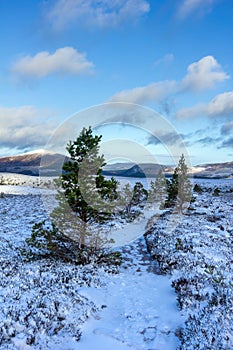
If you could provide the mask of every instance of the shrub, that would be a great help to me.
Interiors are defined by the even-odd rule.
[[[216,187],[213,192],[213,196],[219,196],[220,192],[220,189],[217,187]]]
[[[78,243],[58,230],[54,224],[47,224],[46,224],[45,220],[34,225],[32,229],[32,233],[30,237],[26,239],[26,243],[30,246],[30,250],[22,250],[22,254],[29,260],[38,256],[43,257],[48,257],[59,258],[67,262],[79,264],[87,264],[92,262],[97,263],[105,263],[117,266],[121,264],[121,253],[117,251],[110,251],[105,244],[110,242],[103,239],[103,237],[99,237],[100,242],[97,243],[99,244],[86,246],[81,249]],[[95,237],[97,240],[97,236],[95,233]]]
[[[193,191],[199,194],[201,194],[203,191],[202,187],[198,184],[195,184],[194,189],[193,187]]]

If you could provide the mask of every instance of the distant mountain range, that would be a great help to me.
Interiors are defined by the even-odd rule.
[[[68,160],[68,158],[61,154],[44,151],[39,151],[8,157],[0,158],[0,172],[14,173],[37,176],[39,175],[44,176],[56,176],[60,174],[61,169],[63,162]],[[109,164],[104,167],[104,175],[112,176],[135,177],[155,177],[159,170],[161,169],[166,176],[171,176],[173,172],[174,168],[170,166],[148,163],[134,164],[136,163],[117,163],[115,164]],[[233,162],[228,162],[224,163],[219,163],[199,165],[191,168],[189,173],[195,177],[204,178],[233,178]]]
[[[172,176],[174,169],[174,167],[156,164],[148,163],[137,164],[129,163],[116,163],[118,164],[107,165],[104,169],[104,175],[114,176],[133,177],[155,177],[161,168],[165,176]],[[219,163],[199,165],[190,168],[189,171],[190,175],[197,178],[233,178],[233,162],[227,162],[225,163]]]
[[[157,164],[149,163],[143,163],[139,164],[131,163],[116,163],[118,164],[106,165],[103,172],[104,175],[114,176],[133,177],[153,177],[157,175],[160,169],[162,170],[165,175],[169,175],[173,173],[173,168],[171,167]]]

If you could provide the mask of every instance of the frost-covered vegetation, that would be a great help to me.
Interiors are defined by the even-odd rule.
[[[0,173],[0,185],[3,186],[20,186],[36,188],[48,188],[53,189],[55,188],[54,183],[54,178],[50,177],[41,177],[25,175],[13,173]],[[1,186],[0,189],[1,191]]]
[[[0,300],[1,304],[0,315],[0,349],[53,349],[61,343],[65,346],[66,342],[70,342],[70,347],[79,340],[81,326],[98,308],[92,300],[81,295],[78,290],[84,286],[99,288],[106,283],[106,277],[118,271],[113,265],[109,271],[108,265],[97,266],[93,264],[78,268],[74,265],[53,259],[39,258],[29,262],[23,258],[21,252],[25,247],[25,239],[30,236],[33,224],[39,220],[46,219],[47,215],[44,209],[38,189],[36,194],[8,194],[8,189],[4,188],[5,194],[0,200],[0,218],[1,222],[0,243],[0,262],[1,266],[0,277]]]
[[[171,224],[178,219],[167,210],[146,233],[147,246],[153,258],[158,261],[161,271],[166,274],[171,274],[172,285],[177,293],[177,298],[180,309],[186,317],[185,325],[177,332],[182,344],[180,349],[185,350],[207,349],[212,350],[231,350],[233,346],[233,286],[232,282],[233,268],[232,252],[233,240],[233,198],[231,186],[219,189],[213,182],[212,186],[208,186],[196,184],[195,189],[195,200],[181,220],[180,224],[173,229]]]
[[[104,344],[113,350],[133,348],[142,349],[179,350],[233,350],[233,286],[232,282],[233,198],[232,183],[214,182],[196,183],[192,189],[183,154],[170,180],[166,179],[161,171],[146,190],[141,182],[120,186],[114,178],[106,179],[102,174],[104,159],[98,154],[100,137],[93,136],[90,128],[83,130],[77,140],[67,145],[72,160],[64,163],[62,176],[56,181],[57,193],[50,178],[49,182],[40,181],[43,185],[27,182],[23,176],[15,176],[18,182],[8,181],[8,185],[1,178],[0,213],[1,224],[0,247],[1,251],[0,300],[3,306],[0,311],[0,350],[33,349],[72,349],[87,350],[96,343],[89,340],[93,335],[100,349]],[[108,246],[114,240],[107,234],[112,230],[116,231],[118,250]],[[130,244],[130,240],[142,236],[146,229],[145,240],[141,238]],[[86,320],[94,318],[89,327],[85,329]],[[25,186],[16,186],[12,192],[12,184]],[[42,207],[48,202],[50,207]],[[175,291],[178,297],[175,304]]]
[[[118,350],[122,349],[126,350],[129,346],[147,350],[155,346],[162,350],[173,350],[178,343],[174,333],[181,321],[175,303],[175,297],[167,277],[154,274],[153,271],[157,272],[157,264],[152,261],[146,251],[143,239],[119,249],[122,255],[122,266],[117,266],[104,263],[100,264],[90,263],[83,266],[65,262],[60,259],[40,257],[35,258],[29,261],[22,256],[21,252],[25,248],[25,239],[30,237],[34,222],[46,220],[47,214],[44,209],[39,190],[32,190],[33,194],[22,194],[23,188],[17,186],[18,194],[8,194],[9,187],[4,187],[4,195],[0,200],[1,209],[0,216],[1,223],[0,242],[1,255],[0,294],[1,307],[0,312],[0,350],[58,349],[87,350],[93,348]],[[136,226],[139,234],[144,231],[144,224],[139,222]],[[128,225],[128,231],[133,229]],[[51,193],[48,197],[54,198]]]
[[[25,240],[31,236],[33,224],[49,218],[41,200],[41,190],[27,187],[2,186],[3,195],[0,199],[1,239],[1,263],[0,296],[2,307],[0,311],[0,349],[20,350],[65,348],[87,350],[102,342],[114,350],[125,349],[129,346],[147,350],[152,349],[187,350],[201,349],[228,350],[232,349],[232,236],[233,225],[232,212],[233,187],[230,181],[203,180],[203,184],[198,181],[194,194],[195,199],[174,232],[166,232],[167,219],[171,210],[174,214],[174,208],[167,208],[157,212],[157,206],[148,214],[152,215],[154,210],[158,213],[155,223],[146,237],[152,255],[158,262],[152,263],[137,246],[137,242],[121,250],[122,258],[122,266],[88,264],[84,266],[70,264],[59,259],[38,257],[30,261],[25,260],[21,253],[25,247]],[[124,232],[124,225],[127,224],[127,232],[138,229],[138,235],[143,234],[145,227],[138,220],[132,228],[126,219],[120,218],[117,225],[120,232]],[[176,296],[184,321],[178,320],[178,311],[176,307]],[[54,194],[47,189],[42,191],[53,202]],[[215,188],[219,189],[218,196],[214,195]],[[169,290],[171,283],[176,294]],[[162,271],[166,276],[154,275]],[[181,338],[180,343],[176,340],[175,334]],[[139,209],[146,214],[146,207]],[[133,211],[140,207],[133,206]]]

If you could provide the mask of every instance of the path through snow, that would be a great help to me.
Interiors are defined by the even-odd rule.
[[[103,309],[97,313],[94,318],[85,323],[83,329],[83,334],[79,343],[77,349],[82,350],[88,350],[92,348],[96,350],[106,350],[135,349],[140,350],[144,349],[149,350],[175,350],[179,344],[178,338],[174,334],[176,329],[182,324],[182,318],[177,308],[176,297],[174,292],[171,287],[169,278],[158,274],[158,268],[155,262],[151,260],[146,250],[144,238],[140,238],[135,242],[122,248],[122,252],[124,257],[124,261],[119,274],[110,277],[109,281],[104,288],[99,289],[91,288],[82,288],[79,293],[91,299]]]
[[[31,328],[23,322],[24,312],[28,313],[30,322],[34,321],[33,314],[37,318],[37,314],[44,312],[51,327],[56,323],[56,318],[46,305],[37,310],[34,306],[33,295],[38,295],[38,300],[43,300],[43,295],[38,294],[47,280],[50,287],[46,286],[43,292],[48,302],[60,299],[66,289],[65,285],[53,282],[62,274],[68,273],[62,263],[57,263],[55,271],[51,266],[44,273],[46,277],[38,276],[39,271],[44,270],[44,261],[21,264],[19,277],[13,270],[10,276],[13,296],[8,296],[10,292],[7,276],[2,280],[3,284],[0,295],[4,298],[6,311],[11,309],[22,317],[22,340],[19,333],[8,341],[4,341],[3,345],[15,350],[37,349],[78,350],[124,350],[128,349],[143,350],[175,350],[180,343],[175,335],[175,330],[182,325],[183,320],[177,307],[176,295],[171,286],[171,282],[168,276],[159,275],[156,262],[152,261],[146,250],[145,242],[143,237],[139,238],[133,242],[123,246],[124,242],[129,242],[144,233],[146,223],[150,213],[145,212],[145,218],[119,229],[123,241],[118,241],[122,246],[123,263],[118,274],[100,274],[101,283],[91,283],[92,287],[78,285],[79,279],[74,272],[70,271],[70,283],[66,292],[67,309],[70,313],[64,321],[65,326],[70,327],[76,324],[77,329],[81,328],[82,334],[81,338],[78,342],[71,336],[72,332],[62,333],[55,336],[50,336],[45,332],[42,322],[38,323],[37,337],[35,346],[26,345],[27,333]],[[17,259],[17,250],[28,235],[34,222],[44,219],[45,213],[37,195],[23,195],[8,194],[1,200],[1,239],[9,241],[16,248],[10,251]],[[78,312],[80,307],[81,315],[86,313],[85,308],[82,304],[73,305],[72,296],[74,289],[81,301],[86,300],[88,304],[99,306],[99,312],[92,312],[88,320],[81,324]],[[26,291],[21,291],[22,280],[28,290],[27,297],[31,305],[21,304]],[[11,264],[8,264],[9,252],[3,243],[2,256],[10,267],[6,269],[12,270]],[[19,290],[21,310],[14,298],[14,293]],[[41,287],[36,285],[37,278],[42,283]],[[52,285],[55,300],[51,292]],[[9,188],[5,188],[6,192],[9,193]],[[14,317],[10,322],[15,323]],[[5,324],[2,316],[0,320]],[[31,209],[36,207],[36,211]],[[25,306],[25,311],[21,308]]]

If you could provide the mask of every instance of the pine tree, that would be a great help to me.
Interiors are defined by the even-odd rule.
[[[157,175],[155,181],[151,181],[150,186],[150,188],[148,194],[148,200],[147,200],[150,205],[158,205],[159,208],[162,209],[164,208],[165,201],[167,196],[167,181],[162,171],[162,169],[161,168]]]
[[[121,200],[122,204],[124,207],[127,214],[130,214],[132,206],[133,189],[131,188],[130,183],[126,183],[128,184],[125,184],[121,191]]]
[[[144,185],[140,182],[136,182],[133,188],[131,187],[129,183],[124,186],[121,191],[122,203],[125,207],[126,213],[129,214],[131,213],[131,210],[133,206],[141,206],[146,200],[148,195],[147,190],[142,186]]]
[[[132,200],[132,205],[137,206],[137,205],[141,205],[147,200],[148,194],[147,190],[144,188],[142,183],[140,182],[136,182],[133,188],[133,194],[131,202]]]
[[[178,211],[182,213],[184,209],[185,206],[188,206],[192,198],[192,186],[188,176],[188,168],[185,162],[185,158],[183,154],[181,156],[178,164],[174,171],[172,178],[169,183],[168,186],[168,194],[167,205],[170,206],[174,205]]]
[[[91,127],[88,129],[84,128],[77,139],[71,142],[67,145],[67,150],[70,156],[70,160],[64,163],[63,170],[60,180],[62,191],[60,191],[57,198],[60,204],[58,208],[53,212],[52,216],[58,227],[64,227],[65,223],[61,217],[61,212],[67,216],[67,203],[71,211],[69,218],[70,223],[76,222],[76,230],[73,229],[79,237],[80,247],[84,247],[89,242],[86,242],[87,237],[90,233],[88,230],[91,224],[100,224],[109,219],[113,205],[113,201],[117,196],[116,187],[117,189],[117,181],[114,179],[106,180],[102,174],[102,169],[105,164],[103,155],[99,155],[99,146],[102,136],[94,136]]]
[[[88,263],[92,257],[99,258],[104,256],[103,252],[107,243],[112,243],[106,237],[106,233],[103,232],[101,224],[108,220],[114,207],[114,200],[117,196],[117,181],[113,178],[109,180],[105,179],[102,173],[102,168],[105,164],[103,155],[99,155],[99,144],[102,136],[93,136],[91,128],[88,129],[84,128],[77,139],[71,142],[66,147],[71,159],[63,164],[63,173],[56,182],[59,189],[57,197],[58,205],[51,214],[52,223],[49,227],[45,222],[37,223],[33,228],[31,237],[26,242],[32,247],[40,250],[42,254],[50,252],[53,255],[58,256],[66,260],[82,263]]]

